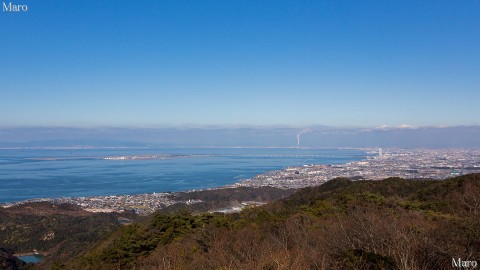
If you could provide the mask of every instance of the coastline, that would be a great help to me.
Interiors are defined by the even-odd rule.
[[[2,172],[0,179],[5,184],[0,191],[0,204],[31,200],[36,200],[69,197],[84,197],[143,194],[157,192],[181,192],[228,186],[267,172],[305,164],[335,164],[364,159],[367,154],[365,149],[350,149],[328,148],[324,149],[310,148],[268,148],[261,150],[246,148],[158,148],[118,151],[101,150],[69,151],[50,151],[36,150],[21,152],[0,152]],[[176,159],[172,157],[197,157]]]
[[[17,254],[17,252],[13,254],[15,257],[30,256],[44,256],[44,257],[48,255],[48,253],[43,251],[39,251],[35,253],[36,252],[30,251],[32,252],[18,252]]]
[[[35,202],[70,203],[76,205],[89,212],[120,212],[133,210],[137,213],[148,213],[180,203],[188,205],[203,202],[199,200],[177,200],[180,194],[210,190],[216,190],[245,187],[250,188],[270,187],[281,189],[296,189],[323,184],[327,181],[339,177],[349,178],[353,180],[378,180],[393,177],[415,179],[419,178],[440,179],[476,172],[480,172],[480,149],[385,149],[376,156],[369,156],[359,161],[349,162],[342,164],[293,166],[280,170],[270,171],[236,183],[212,188],[190,190],[175,192],[159,192],[124,195],[53,198],[40,198],[0,204],[3,208]]]

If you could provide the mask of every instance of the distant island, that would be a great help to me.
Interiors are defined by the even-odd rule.
[[[370,156],[363,160],[344,164],[326,165],[319,165],[313,164],[286,168],[286,169],[268,172],[236,183],[206,190],[217,190],[237,188],[241,187],[252,188],[268,187],[288,190],[320,185],[334,178],[342,177],[357,181],[362,180],[379,180],[391,177],[399,177],[409,179],[440,179],[480,172],[480,149],[369,149]],[[196,190],[183,192],[159,192],[140,194],[80,197],[34,199],[16,202],[0,204],[0,206],[7,207],[32,202],[50,202],[60,204],[66,203],[76,205],[88,211],[97,212],[118,212],[131,211],[145,215],[178,204],[192,204],[201,203],[202,200],[189,199],[185,200],[183,196]],[[207,155],[175,155],[151,154],[147,155],[92,157],[109,160],[134,160],[205,157]],[[239,203],[231,207],[242,207]]]
[[[176,155],[156,154],[150,154],[148,155],[128,155],[112,156],[102,157],[102,159],[109,160],[147,160],[164,159],[183,158],[190,158],[203,157],[214,156],[212,155]]]

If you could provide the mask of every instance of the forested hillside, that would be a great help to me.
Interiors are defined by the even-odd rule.
[[[158,213],[143,222],[123,227],[106,240],[97,243],[95,247],[84,254],[70,261],[65,261],[62,267],[76,269],[446,269],[451,267],[453,258],[480,262],[480,174],[472,174],[442,181],[422,180],[408,180],[393,178],[380,181],[350,181],[346,179],[335,179],[320,186],[302,189],[288,198],[262,206],[248,209],[236,214],[205,214],[193,215],[185,211],[170,214]]]

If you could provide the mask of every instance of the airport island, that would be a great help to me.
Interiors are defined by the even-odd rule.
[[[451,177],[480,172],[480,149],[400,149],[394,148],[380,149],[364,149],[368,154],[366,159],[360,161],[327,165],[306,164],[302,166],[290,167],[281,170],[271,171],[234,184],[215,188],[208,190],[216,190],[238,188],[263,188],[267,187],[285,190],[293,190],[306,187],[319,185],[336,178],[347,178],[354,181],[369,180],[379,180],[394,177],[409,179],[445,179]],[[50,202],[56,204],[68,203],[76,205],[87,211],[94,212],[120,212],[131,211],[141,215],[146,215],[162,209],[176,205],[191,205],[204,202],[197,196],[193,196],[199,190],[192,190],[183,192],[158,192],[142,194],[59,198],[34,199],[3,204],[2,207],[9,207],[34,202]],[[223,208],[210,210],[214,212],[222,212],[226,213],[240,211],[245,207],[266,203],[262,201],[238,201]],[[118,160],[135,160],[135,158],[121,156]],[[149,156],[139,158],[165,158],[165,156]],[[118,159],[115,157],[108,157],[108,159]]]

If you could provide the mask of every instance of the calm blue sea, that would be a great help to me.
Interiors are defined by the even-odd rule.
[[[0,202],[8,202],[36,198],[74,197],[85,196],[131,194],[172,191],[180,191],[216,187],[237,182],[268,171],[304,164],[339,164],[363,159],[367,154],[360,150],[324,149],[265,148],[149,148],[147,149],[33,149],[0,149]],[[198,157],[148,160],[105,160],[100,158],[108,156],[135,155],[151,155],[153,154],[182,155],[203,155]]]

